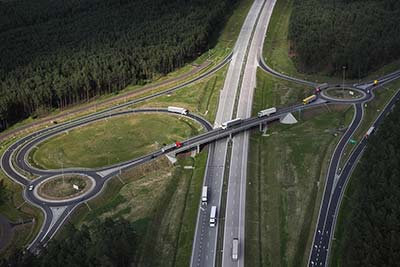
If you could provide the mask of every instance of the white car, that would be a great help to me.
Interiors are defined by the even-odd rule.
[[[34,187],[34,185],[30,185],[28,189],[30,191],[32,191]]]

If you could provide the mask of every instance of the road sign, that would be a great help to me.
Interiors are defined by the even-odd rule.
[[[349,142],[351,144],[355,144],[358,142],[356,140],[352,139],[350,139]]]

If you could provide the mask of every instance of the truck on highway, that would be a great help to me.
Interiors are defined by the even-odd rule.
[[[236,261],[238,260],[239,248],[239,242],[238,238],[234,238],[232,244],[232,260]]]
[[[235,118],[237,119],[230,120],[226,122],[222,123],[221,127],[222,129],[226,129],[230,127],[241,123],[241,118]]]
[[[217,208],[216,206],[212,206],[211,208],[210,217],[210,227],[215,227],[216,223]]]
[[[314,94],[315,95],[312,95],[303,99],[303,104],[305,105],[310,103],[316,100],[317,98],[318,97]]]
[[[275,113],[276,113],[276,109],[275,107],[271,107],[271,108],[266,109],[259,112],[258,113],[258,117],[269,116]]]
[[[205,205],[207,204],[208,188],[207,186],[203,186],[202,191],[202,195],[201,200],[202,204],[206,204]]]
[[[169,106],[168,109],[169,112],[172,112],[184,115],[187,115],[188,114],[188,110],[183,108],[171,106]]]
[[[369,128],[365,135],[365,138],[367,138],[374,132],[375,128],[374,126],[373,126]]]

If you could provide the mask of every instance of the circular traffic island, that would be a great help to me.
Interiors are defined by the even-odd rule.
[[[366,95],[361,92],[361,91],[350,88],[329,88],[331,89],[324,90],[323,93],[326,96],[330,98],[341,100],[353,100],[360,99]]]
[[[76,174],[66,174],[64,175],[56,176],[46,180],[39,184],[37,189],[37,193],[39,197],[44,199],[51,200],[65,200],[75,198],[80,196],[84,194],[90,190],[94,185],[94,180],[87,176]]]

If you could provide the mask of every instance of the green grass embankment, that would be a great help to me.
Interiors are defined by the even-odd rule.
[[[50,169],[57,169],[71,167],[85,167],[92,168],[106,166],[138,157],[161,148],[165,144],[170,144],[176,141],[185,139],[202,131],[200,125],[193,121],[185,118],[167,114],[133,114],[119,117],[106,119],[92,124],[65,132],[38,145],[38,148],[33,151],[31,155],[33,162],[40,167]]]
[[[294,114],[299,122],[293,125],[271,124],[265,137],[255,130],[251,135],[248,167],[249,171],[248,178],[246,208],[246,232],[245,257],[246,265],[253,266],[297,266],[306,264],[315,223],[324,186],[326,172],[332,152],[340,137],[334,135],[341,126],[350,122],[353,114],[353,109],[348,106],[330,106],[309,110]],[[259,73],[253,109],[253,113],[271,106],[280,106],[287,103],[294,104],[300,102],[303,96],[308,94],[311,89],[273,78],[269,78],[267,74]]]

